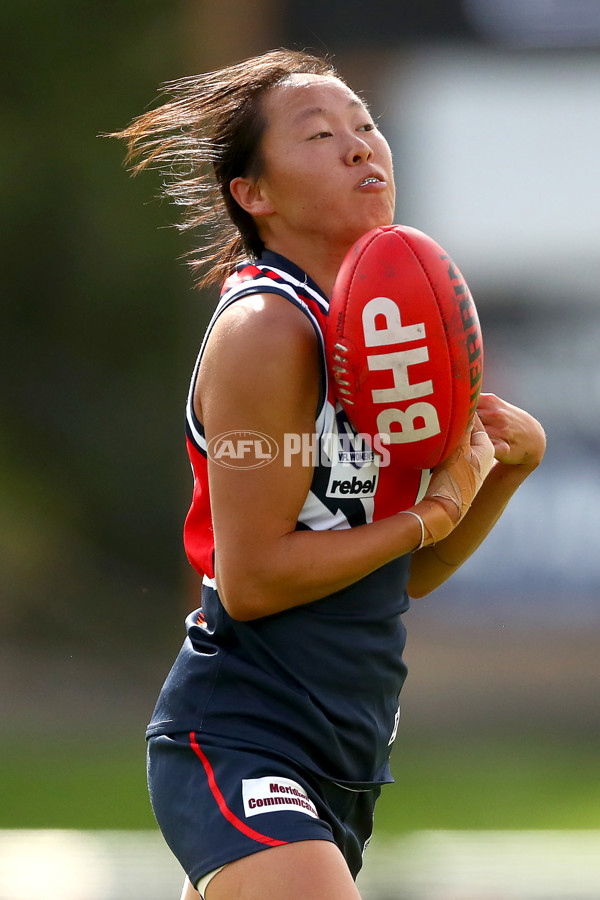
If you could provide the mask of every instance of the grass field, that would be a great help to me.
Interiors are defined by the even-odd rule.
[[[396,783],[391,790],[383,792],[377,808],[376,824],[379,831],[396,832],[429,829],[600,829],[600,772],[596,742],[588,744],[552,743],[546,739],[529,737],[515,745],[492,739],[430,747],[420,743],[409,744],[405,753],[397,752],[394,759],[393,771]]]
[[[383,790],[375,819],[378,833],[387,834],[426,829],[600,829],[600,776],[596,744],[550,743],[546,738],[529,738],[514,745],[490,738],[469,742],[427,742],[413,738],[395,749],[393,765],[396,784]],[[83,740],[62,743],[41,738],[2,745],[0,764],[0,828],[150,829],[155,827],[146,792],[143,741],[130,739],[118,744],[104,745]]]

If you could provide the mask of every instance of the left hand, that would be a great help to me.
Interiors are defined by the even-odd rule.
[[[546,436],[540,423],[532,416],[523,410],[514,406],[491,393],[481,393],[477,413],[494,447],[495,458],[498,462],[509,465],[520,465],[533,469],[538,466],[544,455],[546,444]]]

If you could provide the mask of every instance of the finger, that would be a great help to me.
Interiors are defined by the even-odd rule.
[[[504,403],[504,401],[500,400],[495,394],[481,394],[479,398],[476,413],[481,421],[484,425],[496,416]]]
[[[474,437],[471,447],[471,461],[476,463],[482,479],[486,478],[493,465],[496,454],[494,446],[492,442],[485,432],[478,432]]]
[[[502,462],[510,462],[511,452],[511,446],[505,441],[494,441],[494,455],[496,459]]]
[[[497,407],[491,407],[483,409],[478,409],[478,417],[484,429],[488,430],[498,422],[501,412]]]
[[[486,431],[485,427],[481,419],[477,413],[475,413],[473,419],[471,431],[473,435],[474,434]]]
[[[485,429],[481,429],[481,430],[473,432],[471,436],[471,446],[475,447],[476,446],[482,447],[486,446],[491,442],[490,438]]]
[[[478,399],[478,404],[477,409],[478,413],[481,409],[485,409],[494,405],[498,403],[499,399],[497,395],[487,392],[489,393],[481,393]]]

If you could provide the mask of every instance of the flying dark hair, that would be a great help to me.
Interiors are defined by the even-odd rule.
[[[258,177],[262,170],[261,143],[266,125],[262,109],[265,93],[295,74],[314,74],[340,77],[328,60],[303,52],[282,49],[273,51],[213,72],[171,81],[162,86],[161,93],[173,99],[139,116],[125,129],[112,135],[124,139],[128,149],[126,163],[134,175],[147,168],[157,168],[163,172],[163,193],[184,209],[178,228],[185,230],[205,226],[208,230],[202,246],[189,253],[189,263],[195,275],[198,287],[221,282],[236,264],[246,257],[257,258],[264,249],[254,220],[231,196],[229,185],[235,177]]]

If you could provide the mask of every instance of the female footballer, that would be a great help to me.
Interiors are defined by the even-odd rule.
[[[433,471],[429,485],[409,508],[377,520],[377,479],[363,479],[371,488],[359,497],[330,490],[348,474],[326,437],[354,433],[327,384],[323,344],[329,297],[342,260],[352,244],[372,227],[393,224],[395,192],[391,152],[364,103],[323,59],[281,49],[213,73],[171,83],[169,102],[137,118],[123,133],[135,171],[157,164],[166,172],[165,192],[186,208],[183,227],[202,227],[203,245],[192,258],[204,284],[224,282],[218,306],[206,332],[192,380],[187,410],[187,441],[194,474],[193,498],[184,533],[187,555],[202,579],[202,606],[186,619],[187,637],[160,694],[149,728],[148,778],[153,808],[162,833],[188,875],[182,898],[216,900],[351,900],[359,897],[355,881],[371,831],[375,803],[383,784],[392,781],[388,760],[398,724],[398,696],[405,677],[403,615],[412,599],[436,589],[471,555],[496,522],[512,494],[541,461],[545,446],[544,430],[530,415],[490,394],[482,395],[472,431],[452,457]],[[320,452],[309,457],[280,453],[267,464],[247,456],[258,433],[283,449],[288,435],[315,436]],[[238,437],[245,452],[223,455]]]

